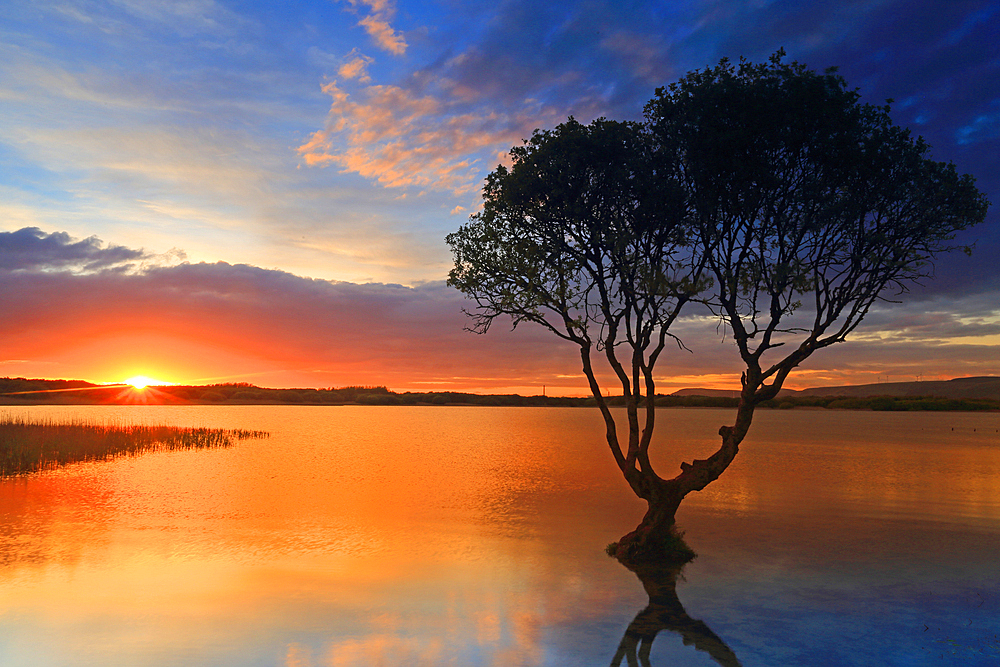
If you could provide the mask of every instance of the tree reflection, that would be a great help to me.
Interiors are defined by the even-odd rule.
[[[740,667],[740,663],[735,654],[704,622],[693,619],[688,615],[677,595],[676,584],[684,565],[643,565],[628,567],[637,575],[649,597],[649,605],[639,612],[627,628],[610,667],[620,667],[624,658],[628,667],[651,667],[650,652],[655,638],[660,631],[667,630],[681,635],[684,645],[693,645],[695,649],[709,654],[714,661],[723,667]]]

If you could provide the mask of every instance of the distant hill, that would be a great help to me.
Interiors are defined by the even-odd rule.
[[[215,405],[220,404],[253,405],[305,404],[310,405],[480,405],[503,406],[580,406],[596,404],[592,398],[503,395],[481,395],[457,392],[396,393],[383,386],[351,386],[325,389],[303,388],[265,388],[245,383],[232,383],[185,386],[181,385],[149,386],[140,391],[124,384],[100,385],[81,381],[47,380],[19,378],[0,378],[0,405],[120,405],[143,404],[178,405]],[[621,401],[620,397],[611,399],[612,403]]]
[[[258,387],[247,383],[231,383],[210,385],[148,387],[140,392],[127,385],[98,385],[82,381],[0,378],[0,405],[81,404],[196,404],[425,405],[558,406],[579,407],[596,405],[594,398],[508,395],[483,395],[458,392],[395,392],[383,386],[352,386],[326,389],[294,388],[275,389]],[[762,407],[825,407],[847,409],[930,409],[963,410],[1000,408],[1000,377],[971,377],[942,381],[887,383],[851,386],[819,387],[802,390],[783,390],[777,398]],[[657,404],[666,407],[736,407],[739,391],[687,387],[668,396],[658,395]],[[619,406],[625,404],[621,396],[613,396],[608,399],[610,405]]]
[[[0,378],[0,394],[20,392],[45,391],[58,391],[74,389],[95,388],[101,386],[81,380],[54,380],[19,378]]]
[[[697,396],[714,397],[735,398],[739,398],[739,390],[724,390],[714,389],[692,388],[685,388],[672,393],[671,396]]]
[[[866,397],[883,396],[906,397],[924,396],[954,399],[985,399],[1000,400],[1000,377],[991,376],[958,378],[944,381],[899,382],[810,388],[802,390],[782,390],[779,396],[802,397],[810,396],[821,397]],[[694,396],[727,397],[738,396],[738,392],[730,390],[687,388],[673,393],[674,396]]]

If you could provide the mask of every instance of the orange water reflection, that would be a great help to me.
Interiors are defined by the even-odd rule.
[[[238,665],[244,652],[278,651],[292,664],[439,664],[444,654],[458,660],[471,645],[503,664],[542,664],[538,628],[598,612],[607,598],[620,599],[608,583],[624,576],[605,557],[598,561],[603,572],[595,581],[583,581],[577,568],[560,567],[561,554],[589,542],[580,552],[594,554],[614,536],[598,522],[581,530],[578,521],[567,523],[596,484],[614,483],[597,456],[580,456],[564,467],[558,461],[565,439],[552,441],[529,411],[338,408],[144,409],[142,418],[180,424],[258,428],[272,432],[270,439],[244,442],[229,450],[160,453],[103,464],[88,464],[1,483],[4,575],[0,612],[18,628],[8,664],[89,664],[83,647],[97,664],[170,663],[187,656],[229,656]],[[554,426],[582,450],[595,445],[582,426],[589,414],[570,410]],[[289,639],[302,634],[325,639],[311,646]]]
[[[603,546],[635,525],[643,509],[616,475],[597,413],[581,409],[386,407],[137,407],[25,408],[30,414],[138,419],[172,424],[267,430],[273,435],[224,450],[159,453],[102,464],[84,464],[0,483],[0,622],[3,665],[261,664],[274,665],[497,665],[608,664],[629,623],[648,601],[632,575],[602,554]],[[860,526],[882,534],[874,548],[888,554],[939,548],[913,541],[938,539],[921,526],[936,521],[956,530],[991,528],[977,538],[966,536],[961,548],[986,551],[1000,517],[997,415],[899,415],[792,411],[763,413],[736,463],[717,484],[690,499],[681,517],[701,558],[689,569],[696,591],[699,577],[774,576],[791,562],[808,563],[809,571],[847,556],[831,553],[831,536],[848,545]],[[665,473],[680,460],[706,455],[728,411],[669,410],[660,421],[660,459]],[[723,555],[744,557],[751,565],[729,570]],[[712,610],[699,609],[696,616],[711,624]]]

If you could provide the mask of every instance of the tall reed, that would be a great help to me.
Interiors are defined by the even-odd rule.
[[[239,440],[268,437],[268,433],[264,431],[111,423],[77,420],[66,422],[57,422],[52,420],[30,421],[21,417],[0,416],[0,477],[51,469],[78,461],[102,461],[125,455],[136,455],[152,451],[203,448],[227,447]]]

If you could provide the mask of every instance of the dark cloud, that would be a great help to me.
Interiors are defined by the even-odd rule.
[[[973,174],[979,187],[993,203],[1000,201],[1000,45],[995,33],[1000,6],[988,0],[941,3],[916,3],[903,0],[863,0],[856,2],[817,0],[802,3],[772,3],[759,10],[742,12],[740,29],[724,30],[726,37],[719,43],[719,54],[737,58],[741,54],[759,61],[779,47],[786,47],[790,57],[819,70],[835,65],[851,86],[858,87],[865,100],[878,105],[893,98],[893,119],[928,141],[933,159],[954,162],[959,172]],[[971,258],[957,255],[940,258],[937,272],[941,279],[928,284],[925,293],[988,289],[1000,276],[1000,265],[994,259],[1000,252],[1000,216],[994,204],[985,224],[958,235],[960,243],[975,243],[977,247]]]
[[[93,272],[115,270],[122,271],[134,268],[136,262],[153,259],[152,255],[143,250],[136,250],[116,245],[105,245],[95,236],[82,240],[75,240],[64,232],[46,233],[34,226],[11,232],[0,232],[0,271],[74,271]]]
[[[656,86],[668,84],[690,70],[712,66],[722,57],[762,61],[782,47],[789,57],[818,70],[836,66],[851,87],[858,87],[866,101],[880,105],[892,97],[894,120],[929,141],[933,159],[954,162],[959,172],[975,175],[979,187],[993,203],[1000,199],[1000,42],[995,35],[1000,6],[992,0],[971,0],[942,3],[916,3],[905,0],[807,0],[803,2],[740,2],[709,0],[670,3],[630,2],[543,3],[515,0],[490,7],[462,8],[465,23],[455,18],[464,35],[453,34],[447,54],[431,65],[414,81],[448,78],[463,90],[475,92],[474,104],[484,100],[507,108],[524,106],[526,99],[540,101],[539,109],[559,110],[539,118],[537,125],[553,124],[571,113],[584,120],[602,115],[614,118],[638,118]],[[978,245],[971,259],[955,255],[940,258],[938,275],[942,278],[927,285],[928,294],[987,289],[1000,274],[1000,217],[994,205],[985,224],[961,234],[956,241]]]
[[[477,101],[488,100],[492,104],[520,107],[528,100],[539,100],[544,108],[558,110],[558,116],[574,115],[586,121],[597,116],[638,119],[654,89],[681,74],[674,49],[680,44],[678,28],[698,20],[696,9],[684,3],[608,2],[604,1],[540,3],[527,0],[517,0],[494,5],[478,14],[463,6],[457,13],[478,18],[474,25],[456,16],[455,23],[466,34],[450,33],[449,49],[414,78],[414,82],[444,77],[464,91],[474,92]]]
[[[979,293],[955,294],[944,297],[937,295],[927,295],[923,298],[913,299],[903,295],[897,299],[897,303],[884,302],[877,305],[868,315],[856,331],[856,338],[925,341],[935,344],[961,338],[988,336],[1000,337],[1000,306],[997,302],[993,290]]]

